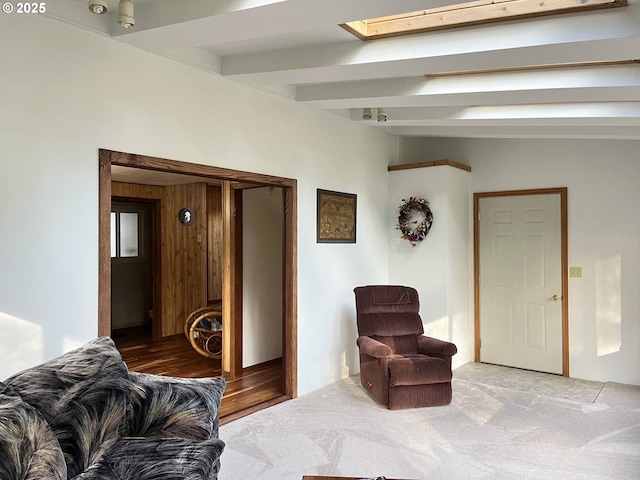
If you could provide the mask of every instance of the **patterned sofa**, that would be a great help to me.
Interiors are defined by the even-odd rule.
[[[112,340],[107,337],[101,337],[46,363],[19,373],[0,383],[0,480],[118,479],[145,480],[212,480],[217,478],[224,443],[218,439],[219,406],[227,381],[223,378],[199,379],[180,379],[129,372]]]

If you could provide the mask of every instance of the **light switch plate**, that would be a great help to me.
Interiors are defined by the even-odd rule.
[[[570,267],[570,277],[581,278],[582,278],[582,267]]]

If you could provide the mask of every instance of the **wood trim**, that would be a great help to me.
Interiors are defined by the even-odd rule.
[[[99,180],[98,197],[99,225],[98,280],[99,284],[98,297],[98,336],[109,336],[111,333],[111,280],[110,225],[111,203],[111,161],[109,153],[103,150],[99,150]]]
[[[285,196],[285,282],[283,294],[286,308],[283,329],[285,340],[283,347],[283,372],[285,396],[292,398],[297,397],[297,181],[293,179],[253,173],[159,158],[100,149],[99,180],[99,262],[98,332],[109,334],[111,312],[110,307],[111,294],[110,287],[111,276],[110,263],[110,235],[111,165],[120,165],[151,170],[185,174],[210,179],[224,180],[258,185],[283,187]]]
[[[421,33],[432,31],[537,17],[627,6],[628,0],[547,0],[543,2],[536,0],[482,0],[478,1],[462,3],[431,9],[423,10],[396,15],[356,21],[343,24],[341,26],[361,39],[365,40]]]
[[[481,345],[480,328],[480,271],[479,248],[479,205],[480,195],[474,192],[473,203],[473,259],[474,297],[474,360],[477,364],[481,361],[480,350]]]
[[[569,350],[569,306],[568,283],[569,276],[568,257],[568,224],[567,187],[554,188],[487,192],[474,193],[473,208],[473,222],[474,242],[473,247],[474,257],[473,261],[474,269],[474,359],[476,363],[481,361],[480,354],[480,277],[479,242],[479,202],[482,198],[510,196],[556,194],[560,195],[561,237],[561,248],[562,316],[562,375],[570,377]]]
[[[242,190],[238,190],[234,188],[232,192],[234,197],[233,202],[233,221],[234,225],[233,232],[233,264],[234,266],[232,279],[234,288],[234,296],[231,298],[234,303],[234,314],[231,320],[234,322],[233,351],[233,364],[236,369],[231,372],[236,375],[243,373],[243,275],[243,199]]]
[[[561,237],[562,279],[562,347],[563,351],[562,362],[562,374],[566,377],[570,377],[569,350],[569,296],[568,287],[569,273],[568,250],[568,190],[566,187],[559,190],[561,201]]]
[[[339,26],[359,39],[364,41],[369,39],[367,33],[367,24],[365,19],[356,21],[339,24]]]
[[[233,182],[233,185],[234,189],[241,190],[251,189],[256,188],[262,188],[266,185],[252,183]]]
[[[237,182],[244,182],[267,186],[271,185],[285,187],[291,186],[294,180],[286,178],[254,173],[180,161],[114,151],[103,150],[110,153],[111,164],[158,171],[167,171],[173,173],[181,173],[193,176],[208,178],[212,178]]]
[[[240,373],[242,366],[237,364],[236,358],[232,353],[233,347],[232,343],[236,333],[237,322],[235,318],[236,297],[235,284],[234,280],[236,276],[234,259],[235,257],[236,245],[234,213],[235,208],[234,204],[235,198],[233,187],[229,181],[224,181],[222,187],[223,211],[223,240],[222,293],[223,327],[223,342],[222,369],[226,377],[233,379]]]
[[[393,165],[388,166],[388,171],[394,171],[410,169],[422,168],[440,166],[449,166],[470,172],[472,167],[461,163],[446,159],[441,160],[429,161],[414,163],[407,164]]]
[[[297,225],[297,182],[294,181],[293,186],[284,190],[284,222],[285,226],[284,243],[284,291],[292,293],[284,297],[283,360],[284,384],[284,394],[296,399],[298,390],[297,377],[297,364],[298,360],[297,351],[298,340],[297,335],[298,330],[297,281],[297,259],[298,255],[297,244],[297,228],[289,228],[290,225]]]

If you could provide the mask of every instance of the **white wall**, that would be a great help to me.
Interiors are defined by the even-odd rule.
[[[469,277],[470,271],[469,242],[469,172],[448,166],[433,167],[393,171],[389,173],[389,283],[412,286],[418,290],[420,301],[420,312],[426,335],[455,343],[459,353],[452,359],[454,368],[473,360],[473,324],[469,314]],[[396,229],[398,209],[402,202],[412,196],[424,198],[429,201],[434,218],[432,227],[426,238],[414,246],[400,236],[400,231]]]
[[[98,273],[98,148],[104,148],[298,179],[298,309],[299,327],[298,382],[300,395],[358,370],[353,287],[362,283],[387,282],[388,257],[386,224],[388,159],[394,155],[391,137],[336,116],[295,104],[114,41],[38,15],[0,15],[0,99],[0,358],[0,380],[16,371],[55,356],[97,335]],[[317,187],[358,194],[358,243],[349,245],[315,244],[315,207]]]
[[[639,159],[640,141],[508,139],[436,139],[423,141],[424,160],[447,158],[471,165],[471,192],[478,192],[567,186],[568,190],[568,223],[569,265],[583,267],[583,278],[569,278],[569,308],[570,376],[583,379],[640,384],[640,259],[640,163]]]
[[[248,367],[277,358],[282,357],[283,315],[282,277],[284,212],[283,203],[283,188],[260,187],[243,190],[242,216],[243,222],[243,367]]]
[[[105,148],[294,178],[298,179],[298,242],[299,391],[300,395],[358,371],[353,286],[389,282],[389,210],[397,209],[398,199],[389,199],[386,164],[404,159],[389,136],[338,117],[301,106],[41,16],[1,15],[0,20],[0,99],[0,378],[58,355],[97,334],[98,148]],[[424,141],[420,160],[448,158],[472,165],[471,191],[567,186],[569,190],[569,265],[583,266],[583,279],[570,279],[570,375],[581,378],[640,384],[640,225],[638,209],[640,202],[640,141],[442,139]],[[316,244],[315,237],[316,188],[358,194],[357,244]],[[453,309],[432,297],[433,316]],[[452,300],[457,291],[448,281],[447,298]]]

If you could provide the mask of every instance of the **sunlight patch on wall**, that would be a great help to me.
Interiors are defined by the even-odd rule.
[[[350,376],[351,375],[351,371],[347,360],[347,356],[346,351],[343,351],[341,355],[341,378],[345,378]]]
[[[78,348],[87,343],[76,339],[71,339],[67,337],[65,337],[63,346],[64,352],[68,352],[70,351]]]
[[[0,330],[2,334],[0,342],[0,380],[8,377],[18,372],[43,362],[44,341],[42,327],[31,322],[0,312]]]
[[[450,340],[449,317],[444,317],[440,319],[429,323],[424,325],[425,335],[439,339],[448,341]]]
[[[620,351],[621,341],[621,255],[597,261],[595,268],[596,292],[596,314],[597,336],[597,356],[603,356]]]

